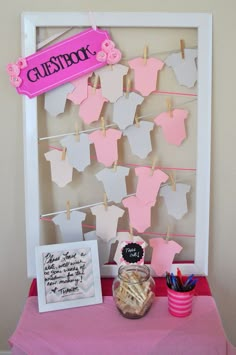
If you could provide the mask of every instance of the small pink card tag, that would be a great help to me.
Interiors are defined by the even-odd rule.
[[[10,76],[10,82],[16,87],[19,94],[24,94],[31,98],[39,95],[88,73],[107,65],[106,58],[101,59],[100,55],[102,51],[103,44],[112,42],[107,31],[88,29],[67,39],[62,41],[43,50],[37,52],[25,58],[20,58],[15,64],[8,64],[7,69]]]

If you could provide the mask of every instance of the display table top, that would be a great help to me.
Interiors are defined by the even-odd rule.
[[[193,300],[193,311],[191,315],[185,318],[177,318],[169,315],[167,305],[167,297],[156,297],[153,305],[146,317],[136,320],[124,319],[117,310],[111,296],[104,296],[102,304],[64,310],[42,313],[38,313],[38,301],[36,295],[27,299],[23,312],[17,327],[9,341],[12,346],[12,354],[44,355],[66,355],[70,354],[91,355],[119,355],[123,354],[146,355],[159,355],[173,354],[190,355],[209,355],[213,354],[228,355],[236,354],[235,350],[226,339],[214,300],[212,296],[195,296]]]

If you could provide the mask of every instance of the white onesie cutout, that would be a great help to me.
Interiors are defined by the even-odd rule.
[[[90,165],[91,161],[90,156],[90,146],[91,142],[89,139],[88,134],[83,133],[79,135],[79,140],[77,141],[75,136],[67,136],[60,141],[60,142],[62,146],[67,148],[67,153],[70,164],[80,172],[84,171],[85,168]]]
[[[100,267],[109,262],[109,260],[111,245],[114,241],[116,239],[112,239],[108,242],[103,240],[96,235],[96,231],[91,231],[84,234],[84,239],[85,241],[90,240],[97,240],[98,246],[99,261]]]
[[[106,194],[109,200],[112,200],[117,203],[121,202],[122,199],[127,196],[127,191],[125,178],[129,173],[130,168],[119,166],[117,166],[115,171],[113,168],[107,169],[109,168],[105,168],[96,174],[97,179],[103,183]]]
[[[182,58],[182,54],[180,53],[174,53],[168,56],[166,60],[165,61],[166,65],[173,68],[176,78],[180,85],[186,86],[186,87],[190,88],[194,86],[196,81],[197,81],[197,67],[196,63],[197,53],[197,49],[184,49],[184,54],[185,58],[183,60]]]
[[[76,242],[81,241],[83,240],[82,221],[84,221],[86,217],[86,214],[82,212],[78,211],[72,211],[70,214],[70,219],[67,219],[67,215],[66,213],[62,213],[54,217],[52,220],[55,225],[58,225],[61,232],[62,238],[62,242],[66,243],[69,242]]]
[[[119,218],[122,217],[125,211],[122,209],[114,205],[110,206],[107,206],[107,210],[103,205],[98,205],[96,206],[91,208],[91,210],[92,214],[96,216],[96,233],[99,237],[108,242],[116,236],[118,221]]]
[[[70,93],[73,89],[74,88],[72,84],[71,83],[67,83],[60,86],[45,93],[44,100],[44,107],[47,112],[52,116],[55,117],[61,113],[65,112],[65,107],[68,93]]]
[[[161,187],[160,192],[160,197],[161,195],[164,199],[168,212],[168,214],[174,217],[175,219],[180,220],[188,211],[186,195],[190,190],[190,185],[180,183],[176,183],[176,191],[173,191],[172,186],[168,185]]]
[[[153,128],[154,124],[151,122],[144,121],[140,121],[139,123],[139,127],[135,126],[137,125],[132,125],[127,128],[123,131],[123,136],[127,136],[130,146],[132,153],[142,159],[146,158],[148,154],[152,151],[152,147],[151,143],[150,132]]]
[[[66,154],[65,161],[61,159],[62,155],[62,151],[59,151],[54,149],[44,154],[47,161],[50,161],[51,171],[51,180],[56,183],[59,187],[63,187],[72,181],[73,168],[71,164],[69,163],[67,155]]]
[[[129,69],[128,67],[120,64],[116,64],[111,66],[106,66],[96,71],[96,75],[99,75],[100,79],[103,97],[104,97],[113,103],[120,97],[122,96],[123,92],[123,76],[127,74]]]
[[[137,107],[139,105],[143,102],[144,98],[140,95],[134,92],[130,92],[127,97],[125,92],[114,104],[113,107],[113,121],[117,124],[120,129],[124,129],[133,124]]]

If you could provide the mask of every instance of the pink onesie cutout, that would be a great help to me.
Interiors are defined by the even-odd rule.
[[[74,104],[79,105],[83,100],[87,98],[88,94],[88,78],[92,76],[92,73],[88,73],[90,74],[86,74],[72,81],[71,83],[74,87],[74,90],[70,93],[67,95],[67,99],[68,99],[74,103]]]
[[[67,184],[72,181],[73,168],[69,162],[67,156],[67,154],[65,160],[61,160],[62,152],[57,150],[56,150],[52,150],[44,154],[46,159],[46,160],[50,161],[51,167],[51,177],[52,181],[56,183],[59,187],[63,187]]]
[[[78,113],[79,115],[87,125],[99,119],[104,102],[107,102],[108,100],[102,96],[102,92],[101,89],[97,89],[94,91],[93,87],[88,87],[88,97],[80,104]]]
[[[94,145],[95,145],[95,149],[97,157],[97,160],[101,163],[102,163],[107,167],[111,166],[114,162],[118,160],[118,155],[117,140],[121,138],[122,134],[122,132],[118,130],[114,129],[108,129],[107,128],[105,136],[101,130],[93,131],[95,132],[90,133],[89,138]]]
[[[143,57],[139,57],[132,60],[128,62],[130,66],[134,71],[134,84],[135,90],[139,91],[143,96],[147,96],[152,92],[156,90],[156,85],[158,74],[159,71],[163,68],[164,64],[164,62],[158,59],[154,58],[148,58],[145,64]]]
[[[139,177],[138,180],[137,188],[136,192],[136,196],[145,203],[152,202],[156,203],[155,202],[160,186],[162,182],[166,182],[168,180],[169,176],[159,169],[156,169],[153,173],[153,175],[151,175],[151,169],[147,167],[137,167],[139,168],[135,168],[135,174]]]
[[[157,276],[164,276],[165,272],[170,272],[172,263],[174,259],[175,254],[181,252],[182,248],[179,244],[174,241],[167,241],[162,238],[152,238],[154,239],[150,239],[149,243],[150,245],[153,249],[151,261],[151,266],[152,268],[155,272]]]
[[[151,208],[156,203],[150,202],[146,204],[137,197],[136,196],[132,196],[122,200],[123,205],[128,208],[129,212],[129,215],[130,225],[134,228],[139,232],[141,233],[145,231],[146,229],[150,227],[151,223]]]
[[[161,126],[163,130],[164,136],[166,140],[169,144],[173,144],[179,146],[183,141],[186,138],[185,121],[188,115],[188,111],[183,109],[174,109],[172,112],[172,118],[169,113],[170,112],[164,112],[157,116],[154,120],[155,124]]]

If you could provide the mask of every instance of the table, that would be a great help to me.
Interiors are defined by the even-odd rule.
[[[236,351],[226,339],[214,300],[212,296],[195,296],[193,302],[193,311],[191,315],[185,318],[177,318],[170,315],[167,308],[167,297],[156,297],[153,305],[146,317],[136,320],[131,320],[122,317],[115,307],[112,296],[105,296],[102,304],[52,312],[38,313],[37,295],[27,299],[21,318],[15,331],[9,340],[13,355],[91,355],[163,355],[235,355]]]

